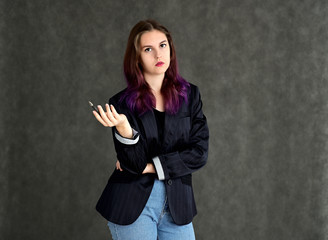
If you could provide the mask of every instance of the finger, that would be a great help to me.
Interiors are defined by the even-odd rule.
[[[104,126],[108,127],[107,123],[105,123],[105,122],[101,117],[96,111],[93,111],[93,113],[96,119]]]
[[[117,124],[117,119],[115,119],[115,116],[114,118],[113,113],[110,109],[109,105],[107,103],[106,105],[106,109],[107,113],[106,111],[108,119],[115,125]]]
[[[115,166],[116,164],[116,169],[119,169],[120,165],[118,160],[117,159]]]
[[[99,105],[97,106],[101,116],[103,120],[107,125],[107,126],[112,127],[113,125],[113,124],[108,118],[102,107]]]
[[[118,161],[119,170],[122,171],[123,171],[123,170],[120,165],[120,162]]]
[[[113,105],[110,105],[110,108],[113,115],[115,119],[119,119],[120,117],[115,108]]]
[[[117,159],[116,165],[116,169],[122,171],[123,171],[123,170],[120,165],[120,163]]]
[[[107,103],[105,104],[106,110],[107,113],[111,112],[111,111],[108,104]]]

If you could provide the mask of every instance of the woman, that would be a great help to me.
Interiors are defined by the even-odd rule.
[[[195,239],[192,220],[196,213],[196,209],[192,187],[192,173],[204,166],[207,160],[209,134],[206,119],[202,112],[202,104],[198,88],[184,80],[178,73],[176,55],[171,36],[166,28],[153,20],[145,20],[136,24],[130,32],[124,59],[124,71],[128,87],[111,98],[105,112],[101,106],[97,106],[101,115],[93,111],[95,117],[103,126],[112,127],[114,143],[117,155],[116,168],[109,179],[96,207],[100,214],[108,220],[108,224],[114,240],[119,239],[132,240],[165,239]]]

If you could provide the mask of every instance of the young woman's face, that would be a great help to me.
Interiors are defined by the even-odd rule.
[[[162,32],[157,30],[153,30],[142,34],[140,40],[140,51],[141,63],[143,67],[143,71],[144,75],[155,75],[164,74],[168,68],[170,64],[170,49],[168,41],[166,35]]]

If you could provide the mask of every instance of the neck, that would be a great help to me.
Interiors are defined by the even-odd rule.
[[[145,81],[147,82],[151,89],[155,92],[160,92],[161,90],[162,84],[164,79],[164,75],[166,74],[162,73],[164,74],[154,75],[150,75],[144,74]]]

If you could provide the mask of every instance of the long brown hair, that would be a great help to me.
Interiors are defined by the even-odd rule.
[[[145,20],[137,23],[132,29],[129,36],[124,59],[124,72],[127,83],[127,89],[121,100],[125,100],[130,110],[135,111],[140,115],[155,107],[156,103],[155,97],[152,93],[148,84],[145,80],[142,71],[140,55],[140,39],[143,33],[155,30],[161,31],[166,35],[170,48],[170,64],[165,74],[165,75],[161,91],[163,95],[165,104],[165,111],[171,114],[177,113],[183,101],[187,101],[187,90],[190,84],[179,75],[178,71],[175,48],[172,39],[170,32],[163,26],[154,20]]]

